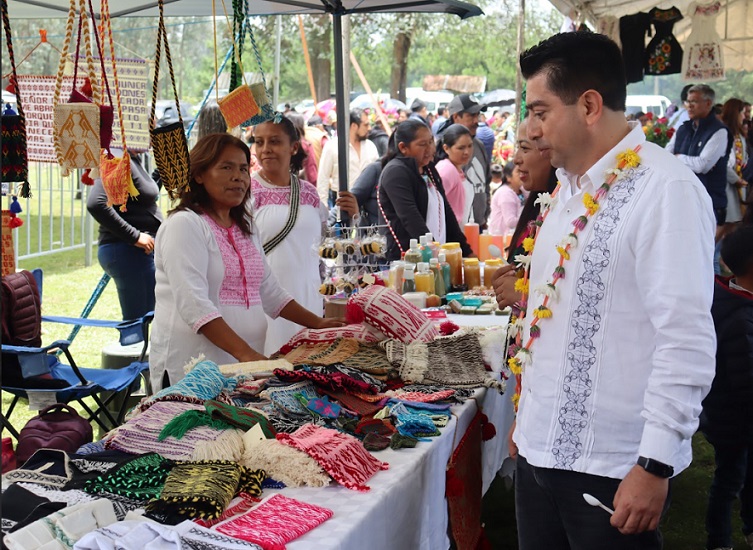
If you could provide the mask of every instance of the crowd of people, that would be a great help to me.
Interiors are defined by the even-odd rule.
[[[731,548],[731,503],[739,494],[745,536],[753,548],[753,208],[748,206],[750,104],[732,97],[714,114],[715,91],[702,83],[686,88],[674,135],[664,149],[647,140],[641,124],[625,117],[626,79],[619,46],[600,34],[566,32],[547,39],[520,56],[521,70],[527,82],[525,115],[514,131],[515,151],[509,164],[492,164],[482,106],[469,94],[458,94],[433,121],[419,100],[394,128],[372,128],[367,112],[352,110],[348,132],[348,191],[339,190],[337,141],[316,116],[306,121],[294,111],[249,129],[242,139],[225,131],[218,119],[204,131],[191,151],[190,183],[164,221],[155,206],[156,186],[134,158],[131,166],[141,195],[124,213],[106,206],[103,192],[92,192],[88,206],[100,224],[99,261],[116,283],[125,319],[155,309],[150,365],[155,390],[182,379],[182,365],[200,354],[220,364],[268,358],[301,327],[341,327],[343,319],[322,317],[318,245],[333,219],[332,209],[340,208],[359,224],[379,226],[387,241],[386,260],[399,259],[413,240],[430,232],[437,242],[459,242],[465,257],[473,255],[462,228],[471,222],[495,234],[511,235],[506,264],[496,272],[493,284],[499,306],[512,308],[508,366],[516,376],[517,420],[510,435],[510,454],[517,459],[516,504],[520,548],[661,548],[658,524],[669,505],[670,479],[690,465],[692,435],[699,426],[716,450],[717,469],[709,498],[708,549]],[[583,500],[584,491],[615,510],[611,517]],[[123,265],[144,275],[123,276]]]

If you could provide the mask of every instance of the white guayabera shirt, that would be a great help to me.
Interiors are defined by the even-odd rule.
[[[560,258],[555,248],[572,230],[572,221],[585,213],[583,193],[593,193],[605,182],[607,170],[616,168],[617,154],[640,145],[641,164],[616,181],[583,231],[578,234],[578,244],[564,263],[566,276],[556,284],[558,297],[549,304],[554,316],[540,321],[541,335],[532,345],[532,364],[524,371],[515,440],[521,454],[534,466],[571,470],[622,479],[635,464],[639,454],[673,466],[677,475],[691,462],[691,436],[696,430],[702,402],[714,377],[716,339],[710,310],[713,296],[713,258],[715,224],[710,197],[693,173],[667,152],[646,140],[640,126],[632,123],[629,134],[580,178],[560,169],[557,174],[562,185],[559,196],[541,228],[532,257],[528,317],[544,300],[532,290],[548,282]],[[527,342],[530,324],[524,322],[523,342]]]

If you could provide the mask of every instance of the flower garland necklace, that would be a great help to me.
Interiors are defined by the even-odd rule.
[[[573,230],[562,239],[556,247],[559,259],[550,280],[533,290],[544,298],[542,304],[532,311],[528,341],[523,346],[522,331],[528,303],[531,258],[541,226],[556,202],[561,185],[559,182],[552,194],[543,193],[536,199],[535,204],[541,204],[541,210],[536,220],[531,223],[529,234],[523,241],[523,248],[526,254],[515,255],[514,261],[517,266],[523,269],[523,277],[518,279],[515,284],[515,290],[521,293],[521,300],[515,304],[508,329],[508,336],[514,339],[514,344],[509,346],[507,363],[511,371],[516,377],[516,386],[513,402],[517,410],[521,387],[521,374],[532,362],[531,348],[534,342],[541,334],[540,322],[544,319],[551,318],[553,314],[549,304],[557,299],[557,283],[565,277],[566,271],[564,265],[570,258],[570,251],[578,246],[578,235],[600,208],[600,204],[609,193],[613,185],[625,175],[626,170],[636,168],[641,160],[638,154],[641,146],[639,145],[634,149],[629,149],[617,155],[618,167],[607,170],[607,179],[593,195],[585,193],[582,200],[587,212],[572,221]]]

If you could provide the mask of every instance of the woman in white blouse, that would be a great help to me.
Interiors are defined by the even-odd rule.
[[[220,364],[264,359],[263,354],[267,321],[265,313],[273,318],[281,317],[310,328],[323,328],[344,325],[340,319],[324,319],[300,306],[278,283],[267,263],[260,240],[247,207],[250,191],[250,151],[242,141],[229,134],[211,134],[201,139],[191,151],[190,186],[181,193],[179,204],[169,214],[157,236],[155,253],[156,275],[156,304],[150,355],[151,382],[154,390],[176,382],[184,376],[183,367],[192,358],[202,354],[208,359]]]

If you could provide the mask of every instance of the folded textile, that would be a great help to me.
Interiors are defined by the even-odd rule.
[[[399,370],[401,378],[408,382],[439,384],[451,387],[492,387],[504,391],[504,383],[490,376],[485,369],[479,339],[473,334],[462,334],[464,335],[439,338],[427,344],[419,342],[406,344],[396,340],[389,340],[382,343],[389,359]]]
[[[65,486],[64,489],[78,489],[83,487],[87,480],[92,479],[110,470],[120,464],[128,461],[132,459],[135,455],[116,450],[104,450],[99,452],[82,455],[77,454],[70,457],[69,467],[72,473],[71,478]]]
[[[313,382],[304,380],[286,386],[268,387],[262,394],[270,399],[276,408],[285,413],[303,416],[309,418],[311,417],[310,413],[300,402],[295,396],[300,393],[307,399],[313,399],[319,397]],[[279,371],[283,373],[288,371]]]
[[[257,545],[221,534],[188,520],[176,526],[163,525],[145,518],[127,519],[89,533],[82,537],[75,546],[75,550],[143,550],[147,549],[172,550],[186,550],[190,549],[203,550],[262,550]]]
[[[214,400],[210,400],[205,403],[206,411],[214,418],[219,418],[245,431],[258,424],[260,425],[266,437],[270,438],[274,438],[276,432],[266,416],[258,410],[238,407],[230,405]]]
[[[259,503],[261,499],[252,496],[245,492],[241,492],[232,500],[219,517],[214,519],[202,518],[196,518],[191,521],[203,527],[209,528],[229,518],[245,513]]]
[[[341,390],[348,390],[356,392],[371,393],[376,393],[381,383],[374,385],[332,368],[332,366],[322,367],[308,365],[303,369],[291,372],[283,371],[275,371],[275,376],[281,380],[289,382],[297,382],[308,380],[321,387],[330,389]]]
[[[162,441],[169,437],[180,439],[189,431],[200,426],[204,426],[219,430],[230,429],[235,427],[222,419],[214,419],[209,412],[198,410],[190,410],[182,413],[168,422],[162,429],[158,436],[158,440]]]
[[[23,487],[18,483],[14,483],[2,492],[1,500],[2,508],[2,532],[5,533],[19,528],[66,506],[66,503],[54,503],[49,499],[34,493]],[[45,511],[44,515],[40,515],[41,510]],[[51,504],[54,509],[50,509]],[[33,515],[33,519],[29,520]]]
[[[126,461],[96,478],[87,481],[84,486],[84,491],[91,494],[103,492],[111,493],[138,500],[148,500],[159,496],[163,488],[170,471],[175,465],[174,461],[165,458],[156,453],[146,453]]]
[[[309,364],[326,365],[334,363],[341,362],[357,353],[359,349],[359,344],[357,340],[350,338],[338,338],[334,342],[314,343],[304,343],[285,354],[285,359],[294,365]]]
[[[271,477],[284,483],[290,487],[298,487],[302,486],[319,487],[327,486],[330,482],[330,477],[319,464],[319,463],[306,453],[292,446],[285,445],[276,439],[266,439],[256,443],[252,446],[248,444],[240,463],[248,468],[264,470]]]
[[[271,373],[274,369],[293,370],[293,364],[284,359],[272,359],[270,360],[264,360],[247,362],[221,365],[218,367],[220,372],[226,377],[243,376],[250,376],[261,373]]]
[[[186,519],[201,518],[214,519],[219,517],[236,494],[243,491],[255,497],[261,495],[261,484],[267,474],[262,470],[250,470],[234,462],[228,461],[198,461],[177,464],[171,471],[158,498],[146,504],[146,511],[155,517],[177,519]]]
[[[361,344],[357,352],[349,357],[345,358],[341,362],[348,367],[357,369],[370,374],[378,376],[387,375],[397,371],[388,360],[385,352],[376,344]]]
[[[51,486],[28,482],[18,482],[11,485],[20,487],[38,496],[53,502],[63,503],[67,506],[71,506],[85,502],[95,500],[98,498],[78,489],[57,489]],[[10,507],[3,507],[3,516],[5,516],[5,511]],[[5,492],[2,496],[5,497]]]
[[[303,502],[278,494],[273,494],[247,513],[218,524],[215,528],[218,532],[240,539],[256,543],[265,550],[285,550],[285,544],[299,537],[323,523],[333,515],[331,510]]]
[[[322,329],[303,329],[293,336],[289,342],[280,348],[279,355],[285,355],[291,350],[304,343],[314,343],[333,342],[339,338],[351,338],[356,340],[360,343],[376,343],[386,339],[385,335],[375,328],[365,323],[359,324],[351,324],[341,327],[337,327]]]
[[[154,403],[146,410],[116,429],[107,443],[107,448],[120,450],[131,453],[142,453],[156,452],[166,458],[177,460],[228,460],[237,461],[242,453],[242,440],[240,430],[233,429],[217,430],[203,425],[191,430],[180,439],[169,437],[163,441],[159,441],[159,435],[163,428],[175,417],[188,410],[204,410],[204,406],[187,403],[167,401],[160,401]]]
[[[20,467],[5,474],[2,479],[7,483],[18,482],[31,482],[60,489],[64,487],[72,477],[72,471],[69,463],[70,459],[67,453],[61,450],[43,448],[38,450]]]
[[[448,389],[431,393],[427,393],[415,391],[409,391],[399,390],[387,393],[394,399],[402,401],[427,403],[446,400],[451,398],[455,395],[456,391],[455,389]]]
[[[126,497],[124,496],[106,492],[99,492],[94,495],[95,498],[104,498],[111,502],[118,521],[124,520],[128,513],[133,511],[142,509],[144,505],[143,501]]]
[[[104,498],[65,508],[36,521],[12,533],[7,534],[3,540],[9,550],[71,550],[76,542],[86,534],[96,529],[115,523],[117,520],[111,503]]]
[[[323,388],[321,391],[339,402],[345,408],[362,416],[367,416],[372,415],[381,408],[380,402],[371,402],[343,390],[335,390]],[[384,397],[385,396],[381,396],[380,400]]]
[[[308,424],[289,434],[278,434],[277,439],[283,443],[305,452],[319,463],[325,471],[343,486],[360,491],[368,491],[369,487],[365,485],[366,481],[379,471],[389,469],[389,464],[380,461],[370,454],[359,440],[349,435],[330,429]]]
[[[369,451],[372,452],[383,450],[390,446],[390,437],[376,433],[370,431],[363,440],[364,447]]]

